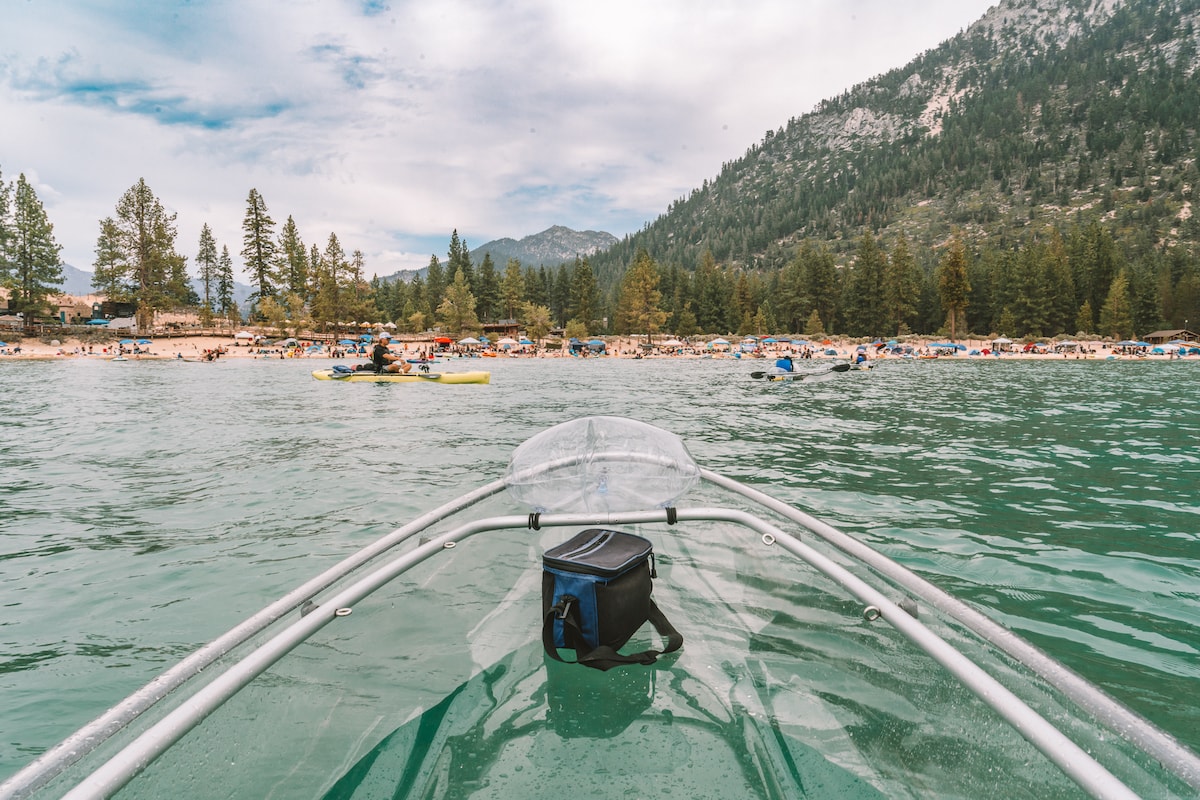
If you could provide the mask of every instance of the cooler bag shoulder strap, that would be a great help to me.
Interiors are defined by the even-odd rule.
[[[625,655],[606,645],[600,646],[589,651],[573,615],[569,614],[569,602],[575,599],[565,596],[545,614],[543,629],[543,643],[546,653],[556,660],[564,661],[558,653],[554,640],[554,620],[561,618],[563,625],[563,639],[567,648],[576,649],[577,663],[604,671],[623,664],[654,664],[659,655],[676,651],[682,646],[683,637],[666,618],[654,601],[650,598],[648,620],[668,642],[662,651],[650,649],[637,653]]]

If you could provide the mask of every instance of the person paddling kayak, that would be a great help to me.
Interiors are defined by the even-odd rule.
[[[363,367],[373,369],[376,373],[385,372],[395,373],[400,372],[407,374],[411,369],[411,365],[401,357],[391,353],[388,347],[391,338],[389,334],[382,333],[372,350],[371,357],[372,365]]]

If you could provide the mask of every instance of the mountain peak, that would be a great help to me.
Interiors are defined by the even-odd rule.
[[[506,238],[491,241],[470,251],[473,264],[481,262],[485,254],[490,254],[493,262],[502,267],[510,258],[515,258],[527,267],[552,266],[572,261],[577,257],[587,257],[606,250],[618,241],[611,233],[588,230],[578,231],[559,225],[555,225],[539,233],[530,235],[518,240]]]

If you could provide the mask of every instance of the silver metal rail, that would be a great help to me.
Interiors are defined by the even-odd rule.
[[[0,800],[18,800],[29,796],[162,700],[180,686],[201,673],[208,666],[336,582],[368,562],[439,521],[503,490],[505,482],[497,480],[427,513],[388,534],[280,598],[216,639],[200,648],[46,752],[0,785]]]
[[[68,800],[109,797],[232,696],[314,633],[346,613],[342,612],[412,567],[457,542],[481,532],[528,527],[528,516],[505,516],[466,523],[393,560],[346,587],[250,653],[163,718],[64,796]],[[861,601],[878,610],[880,616],[946,668],[1084,790],[1096,798],[1137,798],[1136,794],[1056,728],[979,667],[868,584],[790,534],[744,511],[716,508],[676,510],[675,521],[725,521],[757,531],[765,544],[777,543],[849,591]],[[658,510],[626,513],[542,515],[539,526],[613,525],[668,522],[667,512]]]
[[[997,622],[921,578],[893,560],[838,529],[769,495],[709,470],[701,469],[702,477],[707,481],[743,496],[802,526],[847,555],[871,568],[938,610],[961,623],[985,640],[1029,668],[1099,722],[1159,761],[1166,769],[1200,792],[1200,758],[1169,735],[1086,680]]]

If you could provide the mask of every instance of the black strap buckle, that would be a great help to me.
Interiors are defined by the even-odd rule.
[[[556,606],[556,618],[560,620],[565,620],[569,613],[572,603],[576,601],[575,597],[568,595],[564,595]]]

